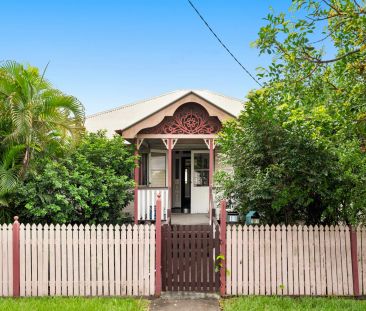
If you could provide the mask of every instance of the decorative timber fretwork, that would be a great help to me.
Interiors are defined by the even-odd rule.
[[[201,105],[193,103],[188,103],[179,107],[172,116],[167,116],[157,125],[153,127],[142,129],[138,134],[214,134],[218,132],[221,128],[221,123],[219,119],[215,116],[209,116],[208,112]]]
[[[214,139],[204,139],[204,141],[208,149],[210,149],[210,145],[212,141],[213,146],[212,144],[213,149],[215,149],[216,145],[216,140]]]

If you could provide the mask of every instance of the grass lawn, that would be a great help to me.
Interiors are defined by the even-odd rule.
[[[50,310],[63,311],[112,311],[116,310],[131,311],[143,311],[148,309],[148,301],[143,299],[123,298],[85,298],[77,297],[73,298],[49,297],[43,298],[0,298],[0,311],[25,311],[29,310],[34,311],[46,311]]]
[[[307,310],[325,310],[329,311],[338,310],[342,310],[362,311],[366,310],[366,301],[343,298],[312,298],[308,297],[300,298],[274,297],[240,297],[234,298],[222,299],[220,303],[223,310],[226,311],[234,311],[241,310],[239,311],[252,310],[254,311],[259,310],[269,311],[296,310],[300,311]]]

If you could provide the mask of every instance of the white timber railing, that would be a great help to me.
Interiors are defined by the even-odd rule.
[[[168,188],[146,188],[142,189],[138,189],[138,220],[144,220],[142,221],[151,220],[156,220],[156,202],[157,196],[160,192],[162,205],[161,208],[161,219],[164,220],[167,218],[168,202]]]

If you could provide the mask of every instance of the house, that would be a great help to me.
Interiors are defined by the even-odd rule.
[[[122,135],[129,143],[135,144],[137,153],[140,157],[139,165],[134,170],[136,185],[134,193],[133,211],[135,222],[155,220],[155,204],[158,192],[162,200],[162,219],[184,213],[195,215],[190,218],[198,220],[201,214],[209,220],[215,211],[213,192],[213,172],[221,168],[220,152],[216,147],[215,140],[223,122],[237,117],[243,108],[243,101],[206,90],[179,90],[156,97],[95,114],[87,117],[86,124],[87,131],[107,130],[107,134],[111,136],[115,133]]]

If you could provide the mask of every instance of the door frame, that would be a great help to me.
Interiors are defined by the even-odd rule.
[[[191,162],[191,152],[189,149],[190,154],[184,155],[181,156],[181,205],[182,213],[185,206],[185,184],[184,179],[185,177],[184,172],[185,166],[182,164],[185,164],[185,162],[188,158]],[[189,187],[190,185],[189,192],[190,192],[189,195],[188,203],[189,213],[191,213],[191,183],[192,179],[191,174],[191,166],[190,169],[190,177],[188,181]]]
[[[208,213],[209,211],[209,187],[210,181],[207,186],[203,186],[197,187],[194,186],[194,158],[195,154],[208,154],[209,156],[209,150],[205,149],[207,150],[191,150],[191,214],[193,209],[193,213]],[[195,206],[194,197],[194,193],[195,187],[197,190],[201,188],[202,198],[206,197],[206,200],[203,199],[203,202],[207,202],[207,208],[203,211],[196,212],[196,208],[192,208]],[[208,169],[209,171],[209,166]],[[199,204],[202,205],[204,204]]]

